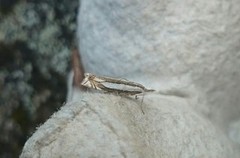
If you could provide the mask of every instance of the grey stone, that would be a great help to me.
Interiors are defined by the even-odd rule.
[[[239,11],[240,3],[236,1],[209,1],[205,0],[197,2],[192,0],[182,1],[139,1],[135,0],[131,1],[96,0],[90,1],[82,0],[78,20],[78,27],[79,47],[86,72],[123,78],[139,82],[149,88],[155,89],[156,93],[144,96],[143,108],[146,115],[141,114],[140,107],[141,103],[132,99],[106,94],[85,93],[77,91],[73,88],[69,88],[69,103],[42,126],[26,143],[21,156],[26,157],[40,156],[45,157],[50,156],[87,157],[217,157],[239,157],[239,149],[228,136],[228,130],[235,130],[239,128],[229,128],[229,124],[235,119],[239,118],[240,111],[239,104],[240,87],[239,83],[240,73],[239,31],[240,17]],[[55,132],[48,132],[53,126]],[[237,139],[238,134],[231,135]]]
[[[163,96],[156,94],[152,94],[146,95],[142,106],[145,114],[142,113],[140,108],[141,104],[141,100],[137,100],[113,95],[84,93],[78,93],[73,101],[68,103],[56,113],[34,133],[32,137],[26,143],[22,153],[21,158],[30,157],[70,157],[68,158],[78,157],[150,157],[148,158],[157,157],[167,158],[174,157],[217,157],[235,157],[232,146],[222,133],[217,129],[207,120],[198,115],[197,113],[193,112],[187,100],[183,98]]]

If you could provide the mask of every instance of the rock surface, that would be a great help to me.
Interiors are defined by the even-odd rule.
[[[47,122],[42,125],[26,143],[21,157],[66,157],[70,158],[77,157],[132,157],[147,157],[151,158],[156,157],[168,158],[173,157],[234,157],[234,153],[232,147],[222,133],[220,132],[208,121],[192,111],[186,98],[163,96],[156,94],[152,94],[146,95],[142,106],[145,114],[142,114],[140,107],[142,101],[123,97],[103,94],[79,93],[76,100],[67,104],[58,112],[53,115]]]
[[[240,38],[239,34],[240,14],[238,14],[240,3],[236,1],[220,1],[214,0],[210,2],[206,0],[197,2],[192,0],[182,2],[149,0],[151,1],[131,1],[95,0],[91,1],[81,0],[78,24],[79,47],[86,72],[91,72],[96,74],[124,78],[142,83],[147,87],[157,90],[155,94],[145,95],[143,107],[146,114],[141,114],[140,103],[132,99],[123,98],[107,94],[85,93],[72,89],[72,102],[70,102],[42,126],[35,133],[26,143],[21,157],[48,156],[91,157],[214,157],[239,157],[240,149],[235,146],[234,142],[227,138],[228,132],[234,137],[239,137],[238,133],[231,134],[231,129],[238,132],[237,124],[232,125],[231,122],[238,120],[240,113],[239,101],[240,87],[239,83],[240,75],[240,57],[239,44]]]
[[[182,2],[162,1],[152,0],[139,3],[137,0],[131,1],[97,0],[91,1],[82,0],[79,18],[78,34],[80,38],[79,46],[84,66],[87,72],[91,72],[102,75],[113,76],[137,80],[153,87],[158,90],[175,88],[173,89],[190,90],[199,92],[199,99],[205,107],[196,107],[221,127],[226,128],[231,120],[240,116],[240,100],[239,96],[240,92],[240,86],[239,82],[240,76],[240,55],[239,44],[240,38],[239,34],[240,30],[240,14],[238,14],[240,3],[235,1],[230,1],[226,0],[222,1],[214,0],[210,2],[206,0],[199,2],[189,0]]]

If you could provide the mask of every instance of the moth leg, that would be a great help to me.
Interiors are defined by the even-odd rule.
[[[143,104],[144,96],[144,92],[143,92],[139,94],[137,94],[135,95],[135,99],[139,99],[138,98],[141,94],[142,96],[140,107],[143,114],[145,114],[144,110],[143,109]]]
[[[91,88],[95,89],[94,88],[92,81],[91,83],[90,81]]]
[[[138,93],[140,94],[135,94],[134,97],[137,101],[141,95],[143,98],[144,94],[142,93]]]
[[[138,95],[135,95],[135,99],[137,100],[138,99]]]

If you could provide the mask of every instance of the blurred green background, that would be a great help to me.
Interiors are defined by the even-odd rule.
[[[67,87],[66,86],[67,75],[70,68],[70,59],[71,49],[75,40],[76,24],[76,19],[79,2],[78,0],[13,0],[0,0],[0,132],[0,158],[15,157],[19,157],[24,144],[36,129],[40,125],[62,106],[66,98]]]

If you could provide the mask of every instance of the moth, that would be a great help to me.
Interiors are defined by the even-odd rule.
[[[155,90],[145,88],[144,86],[138,83],[130,81],[123,79],[114,78],[110,77],[97,76],[93,74],[89,73],[85,73],[84,76],[85,77],[81,83],[81,85],[89,88],[93,88],[94,89],[103,91],[107,93],[112,93],[124,96],[135,96],[136,100],[137,99],[137,95],[142,94],[146,92],[152,92]],[[120,86],[121,84],[122,86],[122,87]],[[142,112],[144,113],[143,110]]]
[[[81,85],[86,87],[91,88],[98,90],[105,91],[103,92],[113,93],[121,95],[131,96],[141,94],[145,92],[151,92],[155,90],[151,89],[148,89],[146,88],[142,85],[138,83],[130,81],[124,79],[120,79],[116,78],[108,77],[97,76],[90,73],[85,73],[84,76],[85,77],[82,82]],[[127,87],[133,87],[131,88],[118,88],[110,87],[111,85],[114,86],[114,84],[120,85],[124,85]],[[107,85],[105,84],[109,84],[109,86]],[[117,87],[116,85],[115,87]]]

